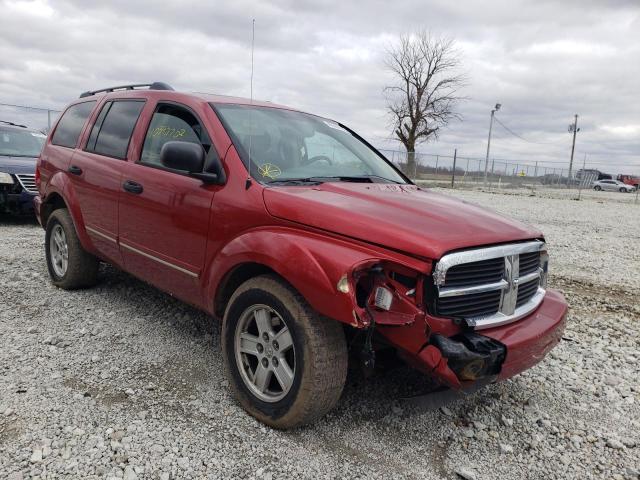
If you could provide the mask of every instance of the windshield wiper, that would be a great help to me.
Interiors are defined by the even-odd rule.
[[[396,184],[399,184],[400,182],[376,175],[370,174],[371,175],[352,176],[348,175],[332,176],[325,176],[311,177],[311,179],[336,180],[347,182],[362,183],[384,183],[388,182]]]
[[[298,185],[319,184],[331,181],[336,181],[358,183],[386,183],[388,182],[396,184],[400,184],[400,182],[376,175],[368,175],[356,176],[343,175],[339,176],[317,176],[302,178],[277,179],[269,182],[269,185],[280,185],[284,184],[289,185]]]
[[[298,178],[280,179],[276,179],[267,183],[269,185],[298,185],[319,184],[324,181],[318,179],[321,177],[314,177],[312,178]],[[324,176],[320,178],[325,178]]]

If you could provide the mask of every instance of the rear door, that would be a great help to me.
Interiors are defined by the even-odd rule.
[[[46,187],[51,176],[58,171],[67,171],[71,159],[74,154],[82,132],[88,119],[96,105],[97,101],[88,101],[75,104],[68,107],[62,115],[40,156],[39,167],[42,185]]]
[[[119,228],[120,248],[127,271],[192,304],[201,305],[202,301],[200,280],[205,258],[211,204],[214,196],[214,186],[208,186],[182,172],[165,168],[160,163],[160,151],[165,142],[178,140],[202,144],[209,158],[217,153],[203,124],[195,112],[186,106],[174,103],[159,103],[156,107],[145,135],[140,158],[137,162],[128,162],[122,183],[125,188],[120,197],[119,212]]]
[[[131,136],[145,103],[145,99],[127,99],[125,100],[109,100],[104,103],[96,116],[83,149],[76,152],[71,161],[68,170],[71,175],[87,232],[96,248],[104,258],[121,266],[122,261],[117,242],[118,232],[118,202],[121,189],[121,180],[128,155]]]

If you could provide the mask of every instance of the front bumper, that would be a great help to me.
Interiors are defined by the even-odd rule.
[[[36,194],[30,193],[25,190],[18,192],[11,191],[7,188],[2,188],[0,191],[0,213],[21,214],[29,214],[33,213],[33,200]]]
[[[561,340],[566,324],[566,316],[568,309],[568,305],[562,294],[556,290],[549,289],[541,306],[530,315],[517,322],[501,327],[482,331],[482,334],[500,342],[505,345],[507,349],[506,358],[499,373],[498,380],[506,379],[530,368],[542,360],[551,349]]]
[[[432,376],[443,384],[453,388],[465,388],[477,381],[489,378],[501,380],[511,377],[537,364],[560,340],[564,331],[568,306],[562,294],[556,290],[548,289],[542,302],[537,309],[527,316],[510,324],[473,332],[452,327],[452,321],[425,316],[425,326],[429,336],[422,334],[422,345],[418,347],[416,340],[419,330],[417,321],[404,332],[400,329],[380,328],[379,332],[398,348],[401,354],[411,365]]]

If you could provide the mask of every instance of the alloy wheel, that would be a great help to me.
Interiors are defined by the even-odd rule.
[[[68,246],[66,236],[62,225],[56,223],[51,232],[49,244],[51,263],[53,270],[58,277],[63,277],[67,271],[68,265]]]
[[[282,317],[271,307],[261,304],[251,306],[244,311],[237,324],[234,339],[235,358],[238,370],[245,385],[255,397],[263,401],[271,403],[276,402],[284,398],[291,389],[295,378],[296,368],[296,357],[291,332]]]

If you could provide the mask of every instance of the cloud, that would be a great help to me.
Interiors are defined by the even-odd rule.
[[[302,0],[213,2],[207,1],[178,2],[71,0],[4,1],[0,21],[0,102],[60,108],[86,90],[112,85],[163,80],[182,90],[249,96],[251,20],[256,19],[254,96],[341,120],[381,147],[401,148],[392,141],[382,88],[393,81],[384,65],[384,49],[401,33],[424,28],[456,39],[469,81],[464,93],[470,99],[459,106],[464,121],[451,124],[437,142],[420,145],[423,152],[449,156],[456,147],[461,155],[483,158],[485,152],[490,110],[497,101],[504,105],[497,117],[524,141],[495,124],[491,156],[525,163],[567,167],[572,140],[567,128],[575,113],[580,114],[576,156],[608,171],[634,164],[640,173],[640,143],[637,129],[640,107],[637,83],[640,73],[640,8],[635,1],[560,0],[556,1],[495,0],[490,2],[435,0],[427,3],[416,0],[355,2]],[[17,111],[0,107],[0,116],[21,114]],[[47,122],[43,113],[32,122]]]

